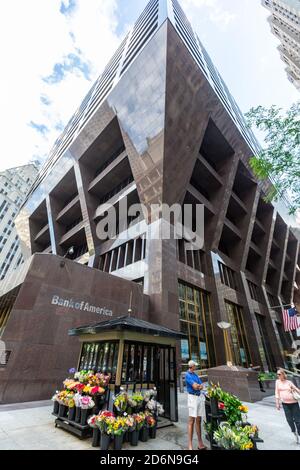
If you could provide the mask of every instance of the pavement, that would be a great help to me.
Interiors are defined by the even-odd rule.
[[[65,431],[54,426],[54,417],[51,413],[53,408],[52,402],[47,401],[12,405],[0,405],[0,450],[91,450],[91,439],[81,440]],[[275,397],[269,397],[255,404],[245,404],[249,407],[248,420],[260,428],[260,436],[265,442],[257,446],[261,450],[300,450],[300,445],[294,444],[294,437],[285,419],[283,411],[278,412],[275,408]],[[179,422],[173,426],[157,430],[157,438],[144,443],[140,442],[137,448],[125,444],[124,449],[130,448],[130,450],[185,450],[187,445],[187,421],[186,394],[178,393],[179,409]],[[195,450],[198,443],[195,441]]]

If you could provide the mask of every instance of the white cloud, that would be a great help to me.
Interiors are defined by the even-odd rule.
[[[1,110],[1,145],[0,170],[12,166],[25,163],[34,157],[45,157],[58,134],[57,124],[61,123],[66,124],[97,76],[101,71],[120,42],[115,31],[117,23],[116,18],[117,0],[66,0],[62,2],[58,0],[43,1],[37,0],[16,0],[12,2],[2,2],[0,20],[1,74],[0,102]],[[55,64],[63,64],[71,53],[89,68],[89,81],[86,73],[77,67],[64,70],[63,80],[52,84],[46,83],[43,79],[53,74]],[[42,134],[29,125],[30,121],[37,125],[45,125],[49,132]],[[60,10],[62,3],[66,9],[76,3],[76,8],[69,10],[69,14],[62,14]],[[42,95],[49,104],[47,105],[41,101]]]
[[[200,10],[203,9],[203,12],[207,12],[209,18],[213,23],[217,24],[220,29],[224,30],[236,19],[236,15],[228,10],[228,9],[223,5],[227,3],[222,0],[182,0],[181,3],[183,8],[187,11],[192,8]]]

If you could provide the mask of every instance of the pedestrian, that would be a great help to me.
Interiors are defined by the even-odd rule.
[[[199,376],[195,372],[197,365],[194,361],[189,361],[188,365],[189,369],[185,377],[188,395],[188,409],[189,413],[188,430],[188,446],[189,450],[193,450],[193,440],[194,426],[196,427],[196,431],[198,439],[198,450],[205,450],[206,448],[203,442],[201,432],[201,418],[205,416],[205,395],[201,392],[203,389],[203,383]]]
[[[295,436],[296,443],[299,443],[300,429],[300,411],[297,394],[299,394],[300,399],[300,391],[291,381],[287,380],[287,375],[283,369],[279,369],[277,373],[276,388],[275,394],[276,396],[276,404],[277,410],[280,410],[281,402],[285,413],[286,419],[291,429]]]

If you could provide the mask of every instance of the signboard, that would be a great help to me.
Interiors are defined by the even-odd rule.
[[[206,360],[208,359],[206,343],[204,342],[200,342],[200,355],[202,360]]]
[[[113,315],[113,311],[105,307],[101,307],[92,305],[85,301],[71,298],[68,299],[59,297],[58,295],[53,295],[51,302],[51,304],[57,306],[80,311],[92,313],[98,313],[96,314],[112,317]]]
[[[181,354],[182,360],[188,360],[190,356],[189,353],[189,341],[185,339],[183,340],[181,340]]]

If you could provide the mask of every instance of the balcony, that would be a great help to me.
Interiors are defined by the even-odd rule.
[[[258,256],[262,257],[263,254],[259,247],[252,241],[250,243],[250,247]]]
[[[244,203],[235,192],[234,193],[233,191],[231,196],[234,201],[239,205],[244,212],[245,213],[249,212],[248,211],[246,205]]]
[[[124,181],[112,191],[106,195],[100,200],[100,204],[96,210],[94,217],[94,220],[102,216],[105,211],[105,204],[108,204],[112,206],[116,205],[123,197],[128,196],[133,193],[136,189],[136,184],[132,176]]]
[[[79,212],[80,212],[80,201],[79,196],[77,193],[64,207],[59,213],[56,218],[57,223],[58,222],[65,218],[70,218],[70,217],[74,218],[74,215]]]
[[[47,236],[49,231],[49,224],[46,224],[37,234],[34,239],[35,242],[43,242],[46,238],[48,239],[49,237]]]
[[[201,163],[210,174],[218,181],[220,185],[223,185],[224,182],[223,179],[212,166],[201,154],[202,153],[199,153],[198,158]]]
[[[62,245],[65,243],[84,228],[84,221],[81,219],[75,221],[73,221],[75,222],[66,228],[66,232],[62,237],[59,244]]]
[[[203,204],[214,216],[216,213],[214,207],[210,201],[201,193],[191,184],[189,184],[187,189],[191,196],[196,199],[198,203]]]

